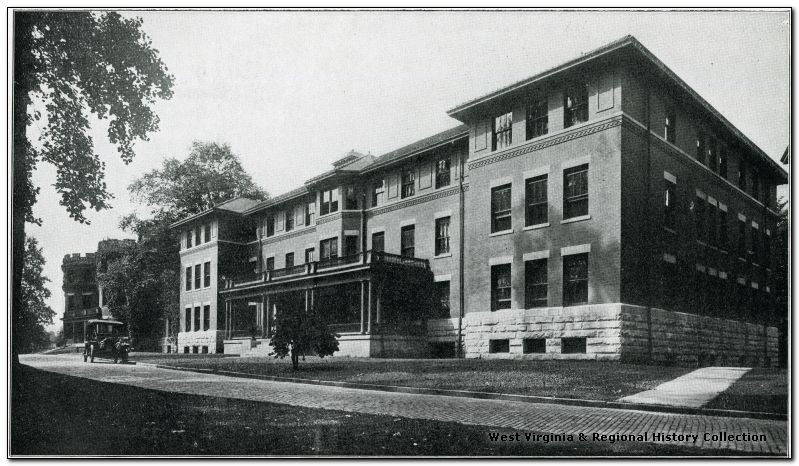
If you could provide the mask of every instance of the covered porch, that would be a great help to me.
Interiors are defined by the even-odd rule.
[[[316,312],[326,320],[330,329],[338,335],[340,349],[335,355],[370,357],[419,357],[426,354],[426,320],[435,304],[432,274],[426,260],[370,252],[336,259],[334,264],[315,262],[292,268],[295,273],[289,274],[284,269],[266,272],[256,280],[238,279],[228,280],[220,296],[224,303],[223,326],[225,353],[268,355],[271,351],[269,341],[275,330],[275,317],[282,312]]]

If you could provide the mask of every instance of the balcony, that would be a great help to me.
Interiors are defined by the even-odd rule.
[[[429,263],[427,259],[416,258],[376,251],[369,251],[365,254],[361,253],[325,259],[280,269],[270,270],[262,272],[250,272],[236,275],[224,279],[222,285],[223,290],[231,290],[243,287],[248,287],[304,277],[313,277],[319,275],[365,268],[378,267],[400,268],[409,267],[424,270],[429,270]]]
[[[70,319],[86,317],[96,317],[101,315],[101,307],[91,307],[89,308],[77,309],[73,309],[65,311],[64,315],[64,319]]]

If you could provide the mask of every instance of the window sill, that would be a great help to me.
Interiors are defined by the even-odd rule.
[[[745,264],[746,260],[746,259],[742,257],[738,257],[738,259],[740,262],[744,262]]]
[[[436,255],[432,258],[434,259],[436,259],[452,257],[452,253],[442,253],[444,254]]]
[[[586,220],[590,220],[591,218],[590,214],[586,215],[574,217],[562,220],[561,223],[562,224],[572,223]]]
[[[664,225],[663,230],[665,231],[672,234],[676,235],[676,231],[668,227],[665,227]]]
[[[728,255],[728,251],[723,249],[719,249],[719,251],[721,254]]]
[[[696,240],[696,243],[702,246],[707,246],[707,245],[704,241],[700,240]]]
[[[543,228],[549,227],[550,223],[548,221],[547,223],[536,224],[534,225],[526,226],[522,229],[525,231],[528,231]]]
[[[489,234],[489,237],[500,236],[510,234],[511,234],[515,231],[512,229],[508,229],[510,230],[504,230],[492,233]]]

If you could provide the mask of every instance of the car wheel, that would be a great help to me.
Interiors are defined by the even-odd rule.
[[[93,363],[95,358],[94,351],[94,346],[91,346],[90,349],[90,359],[91,363]]]

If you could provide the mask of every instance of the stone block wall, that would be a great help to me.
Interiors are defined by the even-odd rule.
[[[776,366],[778,357],[778,333],[777,328],[725,319],[663,310],[654,308],[652,312],[652,342],[653,359],[658,363],[687,365]],[[621,315],[622,361],[642,361],[648,358],[648,334],[647,311],[645,307],[621,304]]]
[[[620,308],[618,304],[599,304],[562,308],[547,308],[524,310],[508,310],[467,314],[463,322],[464,344],[466,358],[519,358],[542,359],[596,359],[615,360],[620,358],[621,349],[620,326]],[[565,337],[586,337],[586,353],[562,354],[561,340]],[[545,353],[523,353],[524,339],[542,339],[546,339]],[[490,341],[509,339],[509,352],[494,353],[490,351]]]
[[[208,353],[214,353],[221,352],[222,348],[223,331],[209,330],[208,331],[180,332],[178,335],[177,353],[183,353],[185,347],[189,346],[189,353],[193,352],[193,347],[197,345],[199,354],[205,345],[208,349]]]

